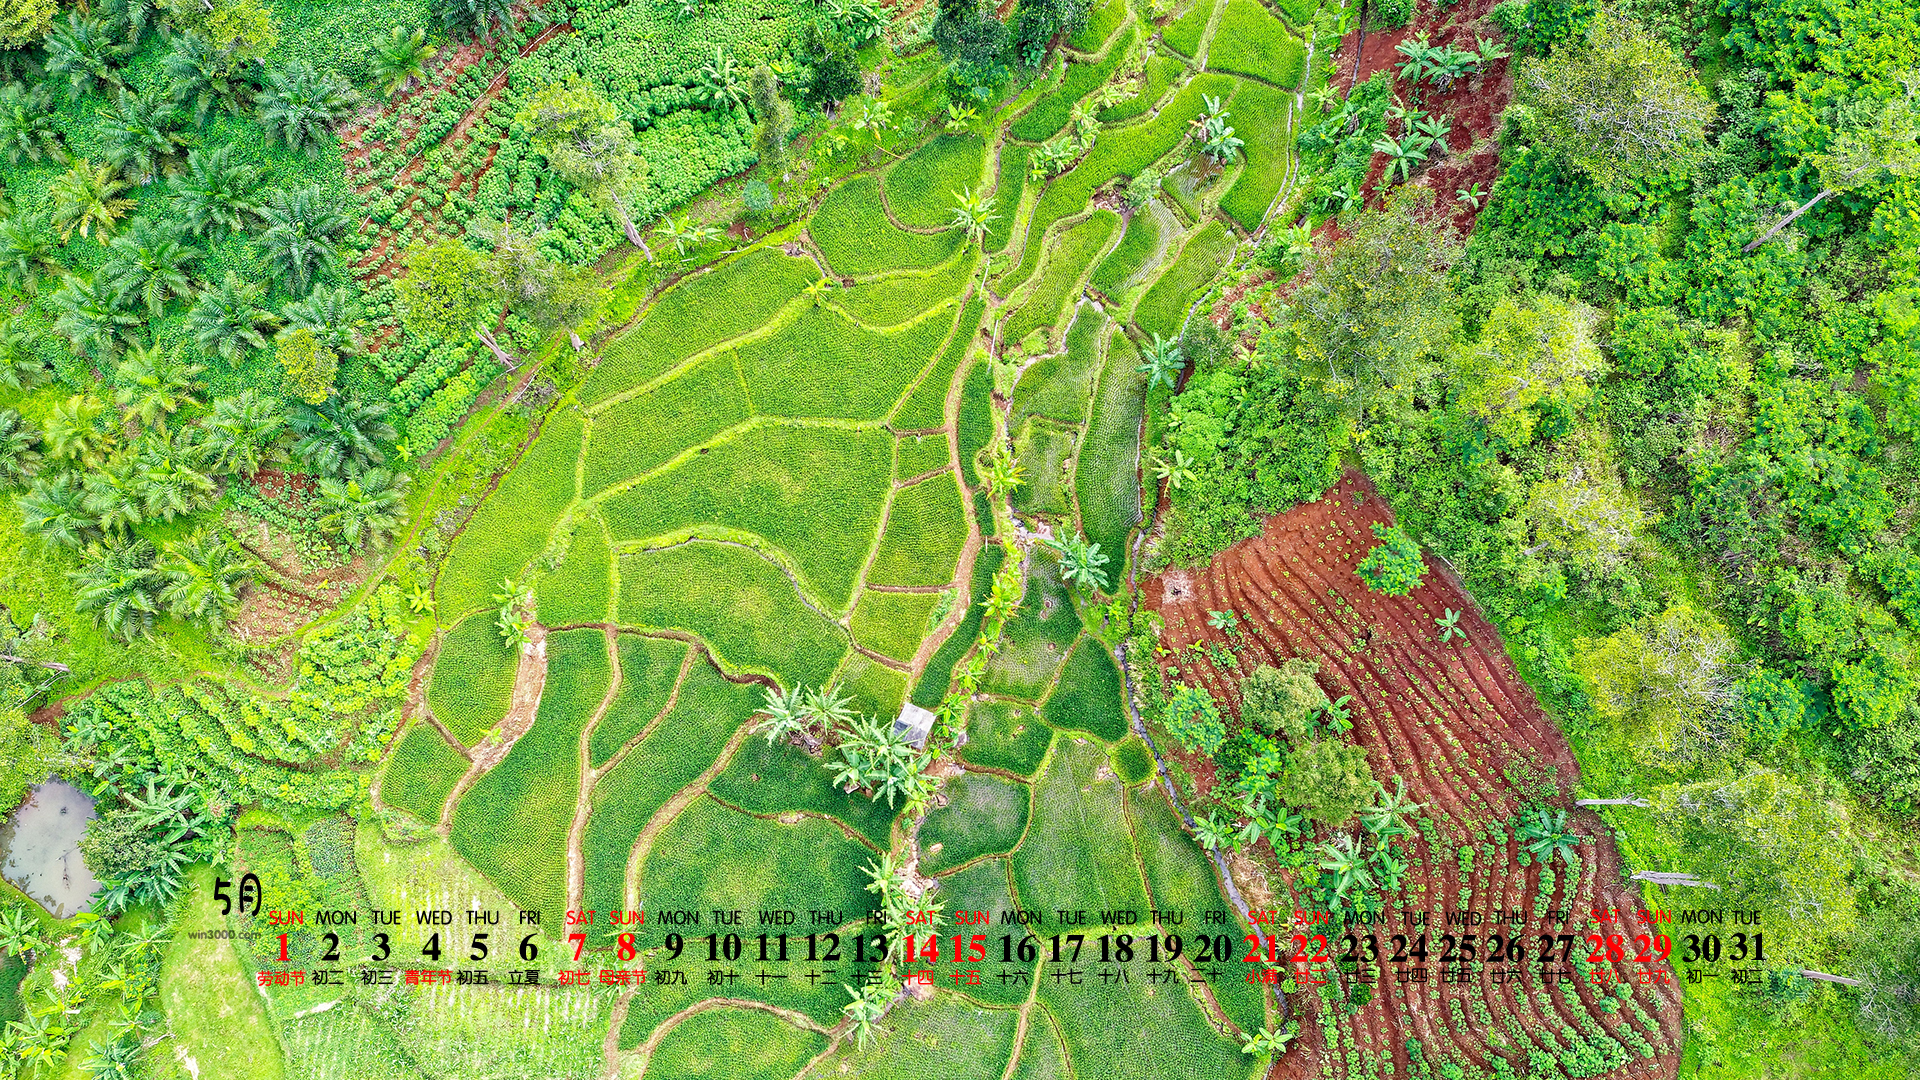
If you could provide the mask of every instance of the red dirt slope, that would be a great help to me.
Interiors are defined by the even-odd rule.
[[[1228,675],[1184,646],[1196,640],[1232,645],[1228,635],[1207,625],[1208,611],[1232,610],[1238,615],[1242,671],[1297,655],[1319,661],[1321,685],[1330,696],[1352,695],[1353,736],[1380,780],[1401,777],[1435,826],[1432,838],[1411,835],[1407,891],[1389,904],[1428,912],[1430,936],[1463,930],[1443,924],[1443,910],[1524,910],[1529,975],[1497,985],[1481,972],[1464,984],[1398,982],[1390,965],[1374,986],[1375,998],[1346,1021],[1358,1051],[1395,1062],[1394,1075],[1409,1075],[1408,1039],[1418,1039],[1428,1061],[1458,1060],[1488,1065],[1488,1028],[1506,1033],[1510,1017],[1529,1033],[1604,1030],[1632,1049],[1631,1031],[1654,1048],[1654,1058],[1633,1056],[1610,1077],[1671,1078],[1677,1073],[1680,1034],[1679,990],[1673,983],[1636,986],[1633,1000],[1655,1023],[1649,1031],[1628,1006],[1610,1014],[1597,1007],[1609,988],[1571,982],[1548,990],[1531,961],[1539,933],[1588,934],[1593,908],[1638,910],[1610,835],[1593,812],[1575,808],[1568,821],[1580,837],[1581,878],[1572,884],[1563,864],[1549,908],[1573,912],[1565,926],[1548,927],[1533,918],[1542,867],[1520,867],[1513,857],[1521,845],[1509,840],[1497,861],[1477,852],[1472,871],[1462,875],[1458,853],[1483,823],[1511,820],[1525,800],[1516,783],[1555,769],[1561,792],[1551,801],[1564,807],[1579,771],[1564,738],[1504,653],[1500,638],[1449,571],[1429,557],[1425,582],[1406,597],[1384,597],[1365,588],[1353,569],[1375,543],[1370,526],[1393,522],[1388,507],[1362,475],[1351,473],[1320,500],[1268,518],[1264,532],[1225,551],[1200,571],[1170,573],[1142,583],[1142,602],[1166,619],[1163,644],[1175,650],[1183,679],[1199,679],[1229,711],[1237,711],[1239,672]],[[1296,993],[1289,1003],[1307,1011],[1298,1045],[1275,1065],[1273,1077],[1340,1076],[1359,1069],[1323,1044],[1314,994]],[[1280,872],[1265,841],[1234,866],[1243,892],[1287,911],[1317,907]],[[1442,645],[1435,622],[1447,609],[1459,610],[1467,638]],[[1166,745],[1203,787],[1213,782],[1211,763]],[[1629,962],[1602,964],[1597,971],[1636,981],[1649,968]],[[1383,942],[1407,925],[1392,913],[1377,931]],[[1526,1045],[1506,1054],[1524,1076]],[[1475,1018],[1482,999],[1492,1024]],[[1634,934],[1632,924],[1600,932]]]

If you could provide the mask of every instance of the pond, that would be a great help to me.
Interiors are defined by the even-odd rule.
[[[94,800],[79,788],[53,777],[30,792],[0,830],[0,874],[59,918],[67,918],[87,910],[98,884],[77,848],[88,821],[94,817]]]

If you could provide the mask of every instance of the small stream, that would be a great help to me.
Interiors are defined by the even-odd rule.
[[[58,918],[68,918],[87,910],[99,883],[83,859],[77,845],[94,815],[94,800],[80,789],[54,777],[32,789],[0,829],[0,874]]]

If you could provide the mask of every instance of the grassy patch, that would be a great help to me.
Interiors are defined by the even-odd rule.
[[[967,773],[949,780],[941,790],[949,803],[928,813],[919,832],[922,874],[935,874],[983,856],[1011,852],[1021,839],[1029,814],[1027,785],[983,773]]]
[[[1246,166],[1221,201],[1220,208],[1249,231],[1257,229],[1284,180],[1288,159],[1292,151],[1291,113],[1294,97],[1288,91],[1258,84],[1248,84],[1236,94],[1232,118],[1238,134],[1245,140]]]
[[[857,277],[889,270],[931,267],[944,261],[956,250],[963,238],[956,231],[929,235],[907,232],[892,225],[881,204],[879,179],[869,174],[847,181],[825,198],[807,228],[819,250],[837,274]]]
[[[380,797],[385,802],[413,814],[428,823],[438,823],[446,797],[470,765],[467,759],[453,750],[432,724],[422,721],[413,726],[395,749],[381,782]]]
[[[697,799],[662,832],[640,872],[640,898],[646,908],[739,909],[751,920],[757,911],[826,909],[851,913],[864,910],[869,901],[860,867],[873,857],[871,852],[830,823],[808,817],[790,825],[737,812],[709,798]],[[741,982],[731,993],[779,1003],[800,1010],[820,1021],[831,1022],[839,1016],[844,995],[826,993],[801,981],[797,987],[774,984],[765,990]],[[854,975],[855,964],[841,963],[842,976]]]
[[[854,640],[866,648],[903,662],[909,662],[930,630],[929,615],[942,598],[940,593],[891,593],[868,590],[863,592],[855,607],[850,624]]]
[[[992,394],[993,384],[990,365],[982,363],[974,366],[968,373],[963,386],[957,425],[959,457],[963,474],[969,484],[976,482],[974,468],[979,452],[984,449],[993,434]]]
[[[895,477],[899,480],[913,479],[950,466],[952,449],[946,434],[937,433],[929,435],[911,435],[899,437],[896,441]]]
[[[602,360],[580,391],[580,400],[590,404],[657,377],[684,358],[765,324],[787,303],[821,275],[811,260],[788,258],[777,248],[760,248],[708,272],[690,276],[662,293],[635,328],[607,344]]]
[[[969,763],[985,767],[1004,769],[1030,778],[1042,762],[1053,737],[1053,729],[1041,720],[1034,706],[1012,702],[985,702],[973,706],[967,726],[968,742],[959,750],[959,757]]]
[[[1321,5],[1320,0],[1275,0],[1277,6],[1289,24],[1294,27],[1304,28],[1308,27]]]
[[[952,325],[952,314],[941,308],[911,326],[886,331],[871,330],[853,323],[841,312],[824,304],[811,308],[773,335],[746,344],[738,351],[738,361],[756,412],[776,416],[878,420],[891,412],[905,389],[939,351]]]
[[[1155,55],[1145,66],[1146,81],[1135,97],[1099,112],[1098,117],[1104,124],[1118,124],[1147,113],[1163,97],[1174,82],[1186,69],[1186,62],[1178,57],[1169,55]]]
[[[1064,352],[1040,360],[1026,370],[1014,391],[1011,413],[1015,423],[1028,414],[1037,414],[1063,423],[1078,424],[1085,418],[1087,403],[1100,369],[1102,339],[1110,321],[1098,307],[1082,302],[1067,333]]]
[[[1055,245],[1045,273],[1018,312],[1008,319],[1002,339],[1013,342],[1022,341],[1034,329],[1046,329],[1049,341],[1054,340],[1051,330],[1061,318],[1063,309],[1078,295],[1080,283],[1090,265],[1109,241],[1120,222],[1119,216],[1108,210],[1099,210],[1067,230]]]
[[[1065,515],[1071,512],[1071,481],[1070,472],[1077,434],[1075,430],[1061,428],[1044,419],[1029,416],[1021,425],[1014,439],[1016,457],[1027,469],[1026,483],[1014,492],[1013,505],[1016,511],[1026,514]]]
[[[1070,1075],[1062,1046],[1053,1024],[1049,1020],[1050,1013],[1043,1005],[1033,1011],[1022,1047],[1021,1055],[1009,1080],[1069,1080]]]
[[[1215,0],[1194,0],[1192,6],[1178,18],[1166,26],[1162,38],[1168,47],[1188,58],[1197,57],[1201,40],[1215,4]]]
[[[1011,858],[1017,900],[1026,911],[1049,910],[1060,905],[1054,897],[1074,897],[1074,905],[1095,913],[1103,910],[1132,909],[1144,916],[1147,909],[1146,896],[1124,823],[1121,786],[1115,778],[1095,779],[1106,759],[1103,749],[1095,743],[1067,739],[1059,742],[1043,773],[1033,782],[1030,826],[1025,840]]]
[[[990,588],[992,574],[1005,558],[1005,551],[997,544],[986,544],[975,559],[969,594],[971,598],[968,609],[955,629],[930,660],[913,692],[912,701],[924,707],[933,708],[945,694],[952,678],[952,668],[973,645],[978,635],[983,617],[982,603]]]
[[[883,800],[874,800],[859,792],[849,794],[833,784],[825,763],[788,743],[771,744],[763,737],[750,738],[711,785],[712,794],[751,813],[775,815],[798,811],[826,814],[848,825],[880,848],[888,844],[892,822],[900,811]]]
[[[1252,76],[1278,87],[1294,87],[1300,80],[1304,59],[1304,47],[1286,28],[1284,24],[1256,0],[1229,0],[1209,47],[1208,64],[1211,68]]]
[[[1116,666],[1104,647],[1091,638],[1083,638],[1071,653],[1055,690],[1042,709],[1043,719],[1056,728],[1088,732],[1109,742],[1125,737],[1127,724],[1122,697],[1122,683]]]
[[[1038,142],[1049,138],[1061,130],[1069,121],[1073,107],[1089,94],[1109,81],[1123,59],[1136,32],[1128,40],[1119,42],[1099,61],[1069,63],[1060,86],[1037,100],[1024,114],[1014,121],[1009,130],[1010,137],[1029,142]]]
[[[824,1036],[789,1025],[769,1013],[751,1009],[717,1008],[695,1014],[669,1031],[658,1045],[648,1064],[648,1073],[680,1080],[731,1080],[744,1076],[792,1076],[827,1046]]]
[[[1155,787],[1129,791],[1125,799],[1136,846],[1145,870],[1151,900],[1156,910],[1188,912],[1189,925],[1208,911],[1231,912],[1212,863],[1184,829],[1162,790]],[[1264,990],[1238,977],[1213,981],[1214,994],[1229,1018],[1244,1030],[1256,1030],[1264,1024]]]
[[[1005,143],[1000,148],[994,195],[994,205],[999,217],[993,222],[988,235],[996,240],[988,250],[996,253],[1006,250],[1013,238],[1013,221],[1028,183],[1028,163],[1031,151],[1028,147]]]
[[[427,701],[442,725],[464,746],[472,746],[507,713],[519,660],[517,651],[500,637],[490,613],[482,613],[466,618],[448,632],[441,645],[427,692]]]
[[[1016,956],[1012,962],[1003,964],[997,938],[1000,933],[1010,933],[1017,944],[1025,930],[1000,921],[1003,915],[1014,911],[1007,858],[998,856],[983,859],[938,879],[938,889],[934,894],[935,901],[944,905],[949,916],[962,911],[987,913],[993,921],[988,926],[999,928],[988,935],[989,940],[987,965],[982,968],[980,985],[956,988],[968,997],[990,1004],[1020,1005],[1026,1000],[1032,984],[1000,979],[1002,973],[1011,974],[1024,968],[1031,972],[1037,965],[1019,963]]]
[[[548,672],[535,722],[500,763],[485,774],[455,808],[450,838],[455,848],[523,909],[543,911],[543,918],[563,919],[566,906],[566,848],[579,784],[578,737],[605,694],[611,675],[603,631],[583,628],[548,636]]]
[[[621,680],[620,690],[589,740],[590,767],[600,768],[628,741],[641,733],[667,703],[689,648],[684,642],[624,634],[618,645]]]
[[[437,578],[436,591],[441,617],[450,618],[485,607],[503,577],[518,577],[528,562],[546,548],[554,522],[575,496],[575,470],[581,449],[583,422],[577,413],[564,409],[552,414],[534,444],[476,512],[454,544]]]
[[[887,1031],[862,1051],[850,1041],[806,1075],[817,1080],[946,1080],[958,1077],[999,1077],[1011,1055],[1019,1017],[1017,1010],[984,1008],[951,994],[937,994],[927,1002],[903,1001],[894,1007],[880,1026]]]
[[[1143,740],[1135,736],[1130,736],[1111,748],[1110,759],[1114,771],[1125,783],[1134,784],[1147,779],[1154,772],[1154,762],[1151,752]]]
[[[172,1032],[168,1053],[176,1047],[196,1060],[200,1080],[278,1080],[282,1075],[282,1050],[272,1030],[251,973],[244,970],[230,940],[214,936],[214,932],[230,929],[212,897],[213,871],[203,864],[187,871],[188,898],[182,918],[172,928],[173,940],[164,957],[158,997]]]
[[[956,203],[955,194],[966,188],[979,189],[984,182],[985,143],[978,135],[938,135],[891,169],[884,178],[883,186],[888,208],[896,220],[909,227],[936,228],[950,225]]]
[[[1246,1080],[1264,1060],[1242,1054],[1238,1042],[1216,1031],[1191,994],[1180,990],[1149,987],[1139,982],[1111,987],[1088,981],[1076,986],[1043,978],[1037,995],[1058,1021],[1075,1075],[1130,1080],[1156,1080],[1165,1076],[1207,1077],[1211,1080]],[[1243,980],[1245,976],[1236,970],[1219,981]]]
[[[750,430],[664,474],[653,476],[609,498],[603,506],[609,532],[618,540],[644,540],[693,534],[716,535],[735,530],[757,536],[782,550],[792,561],[806,585],[835,609],[845,607],[880,520],[882,505],[891,483],[891,438],[883,431],[848,432],[821,428],[768,425]],[[672,597],[644,598],[623,587],[623,609],[629,602],[651,607]]]
[[[1117,296],[1138,279],[1146,268],[1146,262],[1161,247],[1164,218],[1146,207],[1134,213],[1119,244],[1102,260],[1091,276],[1090,286],[1112,297]]]
[[[862,324],[874,327],[887,327],[905,323],[941,300],[959,295],[977,271],[979,261],[970,253],[964,253],[928,273],[910,272],[889,275],[837,289],[830,294],[833,302]]]
[[[1096,51],[1127,18],[1128,7],[1127,0],[1107,0],[1090,10],[1086,23],[1069,40],[1069,45],[1074,49],[1086,52]]]
[[[784,573],[755,553],[737,545],[695,541],[679,546],[622,557],[622,622],[635,628],[684,630],[696,634],[731,668],[764,672],[811,683],[829,676],[847,647],[842,631],[803,602]]]
[[[956,563],[967,536],[965,509],[956,480],[947,472],[896,492],[880,547],[867,576],[870,583],[911,586],[947,585],[953,578]]]
[[[1080,630],[1080,622],[1064,584],[1060,581],[1057,557],[1036,551],[1025,563],[1026,587],[1019,609],[1002,634],[1001,648],[989,665],[984,689],[1038,702]]]
[[[587,906],[602,910],[622,909],[624,875],[633,844],[653,814],[677,792],[700,776],[713,762],[720,746],[750,717],[759,697],[756,686],[731,683],[709,664],[697,661],[682,688],[674,711],[625,758],[595,784],[583,848]]]
[[[658,468],[677,454],[707,441],[753,415],[730,356],[721,354],[649,391],[623,401],[593,418],[588,436],[582,490],[589,496],[619,482]]]
[[[1208,221],[1189,240],[1178,259],[1149,290],[1135,310],[1134,321],[1144,332],[1172,337],[1178,334],[1200,289],[1218,274],[1233,249],[1235,241],[1233,235],[1217,221]]]
[[[852,706],[856,711],[888,717],[897,715],[906,693],[905,675],[858,653],[852,653],[847,657],[838,677],[852,699]]]
[[[538,616],[543,625],[559,626],[607,620],[609,612],[612,564],[613,558],[603,524],[595,516],[575,519],[564,560],[554,572],[542,576],[535,586]]]
[[[954,373],[970,352],[985,309],[985,299],[976,296],[965,308],[938,361],[907,396],[892,418],[891,425],[895,430],[922,430],[942,427],[946,423],[945,406]]]
[[[1115,334],[1109,339],[1108,354],[1094,398],[1091,416],[1077,455],[1074,490],[1085,535],[1113,559],[1108,568],[1118,575],[1124,562],[1129,532],[1141,518],[1141,491],[1138,473],[1140,454],[1140,424],[1145,407],[1146,375],[1138,370],[1136,349],[1123,335]]]

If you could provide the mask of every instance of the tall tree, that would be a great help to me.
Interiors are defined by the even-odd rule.
[[[288,390],[298,399],[310,405],[319,405],[332,396],[339,365],[337,355],[321,341],[313,331],[304,327],[286,327],[275,336],[275,358],[282,370]]]
[[[518,116],[556,176],[588,196],[620,222],[629,241],[651,256],[629,209],[630,194],[644,185],[647,175],[646,163],[635,151],[631,128],[593,84],[577,78],[542,86]]]
[[[427,44],[425,30],[395,26],[376,48],[373,60],[373,74],[390,99],[424,82],[426,65],[438,52],[438,48]]]
[[[44,43],[46,73],[52,78],[66,80],[68,100],[76,100],[88,92],[104,92],[106,87],[122,82],[117,66],[127,55],[105,22],[85,17],[76,11],[69,13],[67,21],[49,32]]]
[[[117,91],[114,104],[102,114],[101,135],[105,143],[108,160],[135,184],[147,184],[177,156],[187,139],[181,128],[184,118],[175,102],[158,91],[141,92],[122,88]]]
[[[1920,125],[1920,110],[1915,107],[1915,95],[1920,92],[1920,80],[1909,82],[1906,93],[1883,100],[1855,99],[1839,108],[1839,122],[1826,150],[1808,157],[1818,172],[1821,190],[1778,223],[1743,248],[1744,253],[1750,253],[1828,197],[1887,180],[1911,178],[1920,174]]]
[[[245,588],[255,578],[252,562],[230,538],[218,532],[202,529],[167,546],[158,567],[166,579],[159,596],[174,617],[205,623],[217,630],[223,628],[240,606]]]
[[[344,285],[317,287],[303,299],[289,302],[281,311],[287,326],[311,330],[319,342],[336,353],[349,356],[362,354],[364,349],[359,337],[360,313],[349,288]]]
[[[32,478],[41,459],[40,449],[41,437],[39,430],[13,409],[0,407],[0,486],[19,486]]]
[[[109,358],[117,351],[120,333],[139,323],[139,319],[123,310],[113,290],[97,286],[93,277],[68,275],[61,287],[52,294],[47,303],[55,315],[53,329],[71,342],[76,351],[97,361]]]
[[[236,396],[215,399],[207,422],[213,450],[210,466],[227,474],[251,477],[275,457],[278,440],[287,427],[287,417],[277,402],[249,387]]]
[[[1726,627],[1709,613],[1698,610],[1683,599],[1676,599],[1660,614],[1643,618],[1602,639],[1578,639],[1572,665],[1587,686],[1596,713],[1628,730],[1634,755],[1653,763],[1692,760],[1714,751],[1727,737],[1726,707],[1732,703],[1734,643]]]
[[[154,564],[155,552],[152,544],[142,538],[122,543],[90,546],[84,551],[78,567],[68,573],[75,586],[75,608],[91,613],[110,634],[128,641],[149,635],[161,610],[159,594],[165,580]]]
[[[1524,57],[1516,68],[1516,99],[1529,109],[1543,145],[1567,163],[1587,174],[1605,188],[1664,171],[1689,168],[1706,150],[1704,128],[1714,115],[1714,106],[1695,79],[1690,64],[1661,37],[1633,22],[1602,10],[1593,17],[1585,43],[1557,48],[1548,58]]]
[[[397,432],[386,420],[388,407],[383,403],[344,394],[321,406],[294,405],[289,417],[289,426],[296,438],[292,453],[311,474],[339,478],[380,466],[386,460],[379,443],[394,441]]]
[[[54,547],[76,550],[98,538],[99,531],[96,519],[85,507],[84,491],[73,473],[38,477],[28,492],[18,497],[17,502],[23,517],[23,527],[27,533]]]
[[[1543,294],[1524,301],[1502,296],[1490,312],[1476,341],[1456,351],[1452,373],[1461,407],[1485,422],[1491,434],[1517,448],[1530,440],[1543,403],[1576,408],[1591,394],[1591,380],[1602,372],[1605,363],[1591,333],[1595,313],[1584,306]]]
[[[409,332],[451,343],[461,343],[476,335],[511,370],[518,361],[498,345],[493,336],[490,324],[499,318],[504,302],[486,257],[458,240],[450,240],[416,248],[408,255],[406,276],[394,283],[401,321]]]
[[[238,363],[249,350],[267,347],[265,331],[272,328],[279,320],[259,304],[265,288],[256,283],[243,280],[230,269],[221,282],[205,292],[188,313],[185,325],[197,344],[208,353],[216,353],[230,362]]]
[[[58,249],[50,215],[17,212],[0,220],[0,279],[8,286],[32,294],[37,292],[39,280],[44,273],[62,273],[56,257]]]
[[[63,244],[75,233],[106,243],[120,219],[135,206],[134,200],[122,196],[130,184],[114,175],[113,167],[104,163],[97,165],[85,158],[72,159],[68,171],[53,180],[48,189],[52,204],[52,222],[59,231]]]
[[[769,177],[776,180],[787,171],[787,146],[791,125],[790,112],[780,93],[780,81],[771,69],[763,65],[753,69],[750,82],[754,114],[757,122],[755,143],[760,163]]]
[[[182,408],[197,404],[198,376],[204,369],[183,359],[177,347],[156,345],[131,348],[115,373],[115,402],[144,427],[166,432],[169,418]]]
[[[1534,544],[1524,551],[1528,557],[1548,552],[1569,562],[1577,571],[1599,579],[1618,572],[1636,547],[1647,517],[1636,498],[1622,485],[1616,464],[1587,438],[1581,438],[1570,451],[1569,459],[1531,486],[1519,516],[1533,531]]]
[[[260,210],[254,194],[264,172],[259,166],[237,159],[234,145],[227,144],[211,150],[189,151],[185,172],[168,180],[174,209],[184,224],[197,236],[212,236],[215,240],[244,229]]]
[[[495,33],[507,32],[513,30],[512,0],[429,0],[429,13],[438,27],[450,36],[482,38],[490,44]]]
[[[9,81],[0,87],[0,150],[10,163],[38,162],[48,157],[58,158],[60,154],[60,132],[56,125],[50,96],[43,85],[26,86],[18,82]]]
[[[201,252],[185,245],[180,225],[140,218],[124,233],[113,240],[100,272],[121,303],[138,297],[153,318],[160,318],[168,300],[190,296],[194,286],[187,270],[201,258]]]
[[[405,498],[411,486],[411,476],[382,469],[371,469],[346,479],[324,478],[319,483],[319,503],[323,512],[319,522],[323,531],[354,549],[382,543],[398,532],[406,523]]]
[[[217,47],[205,35],[190,31],[171,38],[169,50],[162,61],[169,97],[190,112],[197,126],[204,126],[215,107],[235,112],[251,101],[252,86],[240,75],[234,58]]]
[[[267,73],[264,86],[255,99],[259,121],[271,135],[283,141],[292,149],[304,151],[309,157],[317,155],[332,126],[347,117],[357,105],[357,95],[349,84],[331,73],[321,73],[304,59],[294,59]]]
[[[278,279],[294,294],[303,295],[309,290],[316,275],[325,272],[336,272],[340,269],[336,244],[350,223],[337,201],[316,185],[287,191],[277,190],[271,194],[261,215],[267,227],[255,240]]]
[[[56,0],[5,0],[0,6],[0,49],[13,50],[22,49],[42,37],[51,25],[57,6]]]

